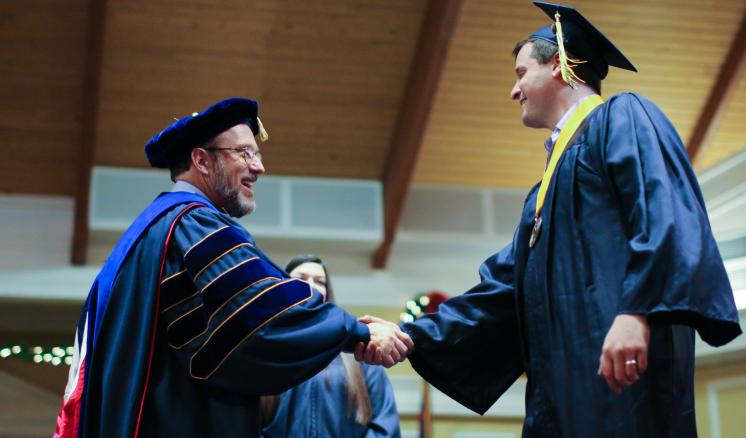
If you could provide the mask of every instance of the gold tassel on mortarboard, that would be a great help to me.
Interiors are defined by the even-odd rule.
[[[573,88],[577,88],[577,82],[585,83],[585,81],[578,77],[575,73],[573,69],[576,65],[582,64],[588,62],[585,61],[569,58],[564,47],[564,41],[561,22],[560,21],[560,15],[557,11],[555,14],[555,32],[558,45],[558,51],[561,69],[562,77],[565,82]]]
[[[260,119],[257,116],[257,122],[259,133],[259,138],[261,142],[266,142],[269,138],[269,136],[262,123]]]

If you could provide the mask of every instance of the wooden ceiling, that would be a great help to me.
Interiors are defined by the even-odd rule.
[[[0,128],[4,157],[0,162],[0,192],[73,196],[77,198],[75,248],[83,248],[90,165],[148,167],[142,149],[145,141],[173,120],[229,96],[247,96],[261,101],[261,116],[272,138],[263,149],[268,172],[281,175],[382,179],[387,196],[387,236],[392,236],[410,183],[526,188],[539,180],[545,158],[542,143],[548,132],[523,128],[519,119],[519,106],[508,98],[513,79],[512,46],[549,19],[527,0],[222,0],[67,0],[33,0],[5,3],[0,13]],[[694,165],[699,171],[746,149],[746,82],[743,72],[743,46],[732,46],[737,33],[746,26],[746,3],[742,0],[577,0],[572,3],[620,47],[639,69],[639,74],[613,69],[604,83],[605,96],[632,89],[660,104],[686,142],[711,126],[712,135],[706,136]],[[724,77],[736,78],[722,88]]]
[[[531,130],[521,126],[519,105],[509,99],[509,93],[514,81],[512,51],[514,44],[535,29],[548,23],[545,15],[527,1],[497,0],[465,0],[426,137],[415,174],[414,181],[426,183],[526,188],[540,179],[545,157],[542,144],[549,132],[542,130]],[[622,91],[636,91],[656,102],[671,119],[686,142],[701,112],[746,9],[744,0],[728,0],[705,2],[690,0],[629,0],[624,2],[579,0],[572,3],[626,53],[638,69],[639,74],[612,68],[604,83],[603,94],[609,96]],[[746,147],[746,80],[741,79],[737,92],[731,98],[713,139],[703,149],[699,168],[719,161]]]
[[[248,96],[261,100],[261,113],[273,139],[264,147],[269,171],[274,174],[381,179],[386,172],[389,151],[430,1],[423,0],[187,1],[107,0],[102,11],[102,35],[89,30],[92,0],[50,1],[8,2],[0,13],[0,58],[0,128],[6,159],[0,162],[1,192],[74,195],[86,111],[94,110],[93,164],[147,167],[141,148],[147,139],[173,120],[227,96]],[[542,12],[524,0],[464,0],[414,171],[413,182],[423,183],[526,188],[538,179],[544,159],[541,144],[547,133],[521,127],[518,106],[507,96],[513,81],[512,44],[548,21]],[[638,75],[613,69],[604,84],[604,95],[634,89],[658,103],[674,122],[684,140],[689,139],[746,9],[744,0],[629,0],[624,2],[578,0],[573,4],[603,30],[640,69]],[[696,164],[702,170],[746,148],[746,81],[741,77]],[[101,60],[95,73],[101,83],[94,103],[85,100],[89,38],[101,38]]]
[[[107,10],[99,119],[94,163],[121,166],[145,166],[142,144],[176,117],[197,111],[219,99],[232,96],[247,96],[261,101],[260,114],[272,138],[264,150],[269,171],[276,174],[379,179],[421,26],[426,1],[303,1],[284,0],[278,1],[179,2],[111,1]]]
[[[696,167],[700,169],[705,169],[734,155],[746,148],[746,80],[741,79],[738,83],[729,100],[724,112],[716,126],[714,135],[709,143],[703,150],[695,163]],[[743,45],[741,50],[745,50]]]
[[[74,191],[77,147],[80,140],[81,98],[83,93],[87,35],[87,3],[82,0],[63,2],[33,0],[26,2],[4,2],[0,11],[0,139],[4,158],[0,162],[0,192],[64,195],[72,195]]]

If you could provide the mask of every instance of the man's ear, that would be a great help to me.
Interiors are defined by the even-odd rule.
[[[202,148],[193,148],[190,155],[192,164],[199,174],[208,175],[211,168],[212,161],[208,151]]]
[[[555,53],[555,54],[550,61],[549,61],[552,67],[552,77],[555,78],[562,79],[561,64],[559,57],[559,53]]]

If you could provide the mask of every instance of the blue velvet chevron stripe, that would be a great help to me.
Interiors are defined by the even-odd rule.
[[[199,379],[208,379],[222,364],[235,349],[258,329],[277,316],[312,297],[312,290],[308,284],[295,279],[290,279],[270,286],[261,292],[253,299],[239,308],[219,326],[215,330],[190,360],[190,372],[193,377]]]
[[[202,294],[206,314],[211,315],[227,301],[240,292],[259,281],[272,279],[277,280],[283,279],[283,274],[267,262],[257,257],[255,257],[244,261],[219,275],[203,289]]]
[[[252,244],[247,238],[233,227],[227,226],[210,234],[203,239],[192,246],[185,254],[184,262],[189,273],[192,278],[196,278],[202,271],[219,258],[236,247],[242,244]]]
[[[160,293],[160,306],[163,312],[197,294],[197,289],[186,271],[182,271],[164,280],[161,284]]]
[[[173,321],[167,329],[170,346],[178,349],[182,347],[207,331],[207,327],[220,309],[234,298],[254,285],[262,281],[279,280],[283,277],[277,269],[257,257],[246,260],[224,272],[205,287],[202,294],[202,304],[198,308],[190,310]],[[180,274],[169,279],[169,283],[175,288],[182,281],[178,278],[186,278],[190,285],[192,284],[188,276]],[[192,285],[192,295],[197,292]]]
[[[169,345],[175,349],[179,349],[205,332],[207,327],[205,312],[203,306],[198,306],[173,321],[167,328],[167,333]]]

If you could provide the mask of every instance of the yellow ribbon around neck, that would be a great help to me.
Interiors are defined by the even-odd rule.
[[[552,151],[551,157],[543,176],[536,201],[535,219],[539,218],[547,192],[558,162],[568,143],[573,137],[578,128],[586,117],[598,106],[604,102],[600,95],[592,95],[581,102],[576,108],[565,125],[562,128],[556,143]]]

